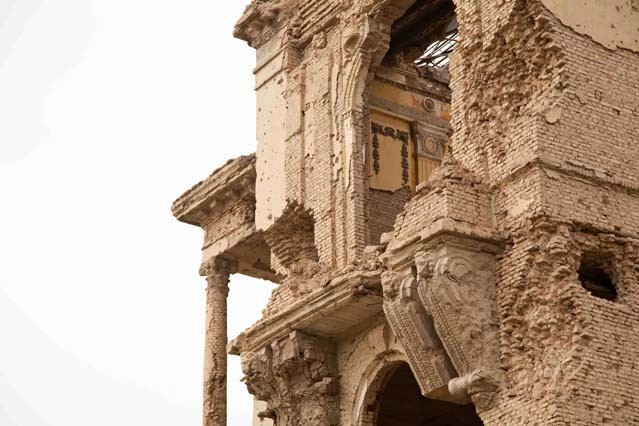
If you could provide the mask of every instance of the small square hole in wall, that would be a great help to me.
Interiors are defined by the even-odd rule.
[[[581,257],[580,267],[578,273],[581,284],[589,293],[595,297],[611,301],[617,301],[617,292],[614,280],[612,276],[609,272],[611,269],[611,259],[607,256],[594,253],[586,253]]]

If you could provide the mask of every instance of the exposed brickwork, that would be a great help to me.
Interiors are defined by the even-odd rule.
[[[230,262],[220,259],[214,259],[203,264],[199,273],[207,279],[206,298],[206,331],[204,369],[203,426],[214,426],[226,423],[227,389],[226,383],[227,377],[227,360],[226,356],[227,336],[227,303],[229,275],[232,271]]]
[[[394,192],[374,189],[369,189],[368,200],[368,223],[367,223],[369,235],[368,240],[369,245],[379,245],[381,234],[392,231],[395,219],[399,213],[403,210],[404,206],[410,197],[410,191],[407,187]]]
[[[219,216],[212,216],[202,224],[205,234],[205,244],[211,244],[229,236],[240,226],[244,224],[252,225],[254,221],[255,204],[254,200],[248,199],[238,203],[234,203],[227,206]]]

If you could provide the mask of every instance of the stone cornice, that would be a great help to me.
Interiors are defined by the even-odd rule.
[[[211,216],[221,213],[229,202],[236,202],[251,196],[254,200],[256,174],[255,167],[255,154],[239,157],[228,162],[223,166],[215,171],[206,179],[195,185],[176,200],[172,206],[172,213],[180,221],[201,227],[205,220],[210,220]]]
[[[257,48],[263,44],[274,34],[275,34],[286,17],[292,16],[292,0],[253,0],[251,4],[246,8],[242,16],[236,24],[234,28],[233,35],[237,38],[244,40],[252,47]]]
[[[381,270],[374,271],[358,271],[346,273],[335,278],[325,287],[321,288],[298,300],[288,308],[281,311],[271,317],[261,320],[230,343],[228,349],[229,353],[235,355],[248,351],[254,351],[258,350],[267,343],[286,335],[294,330],[301,330],[319,336],[328,338],[341,336],[382,312],[381,275]],[[347,311],[353,314],[350,322],[345,319]]]

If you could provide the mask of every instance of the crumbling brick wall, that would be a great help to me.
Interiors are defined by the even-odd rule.
[[[636,213],[639,209],[636,187],[638,160],[636,151],[630,152],[637,142],[638,117],[636,110],[639,79],[639,54],[627,49],[610,49],[565,25],[540,1],[483,2],[481,10],[472,2],[457,2],[462,38],[451,62],[455,156],[494,189],[494,212],[498,227],[513,237],[498,262],[498,293],[503,360],[512,387],[496,409],[482,415],[486,424],[633,424],[639,417],[636,407],[636,388],[639,377],[628,360],[636,358],[637,324],[636,304],[637,280],[626,274],[624,285],[627,295],[614,303],[593,297],[580,286],[577,272],[584,244],[600,248],[609,233],[618,254],[637,244]],[[619,254],[609,262],[632,262],[628,256]]]

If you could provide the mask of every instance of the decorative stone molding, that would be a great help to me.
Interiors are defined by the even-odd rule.
[[[254,154],[249,156],[244,156],[231,160],[215,171],[206,179],[195,185],[178,198],[172,205],[172,213],[180,221],[201,227],[205,222],[213,220],[224,215],[230,205],[236,204],[244,201],[255,202],[255,187],[256,175],[255,166],[256,158]]]
[[[351,422],[349,426],[373,426],[375,423],[375,417],[379,394],[386,383],[389,375],[403,363],[407,362],[406,357],[402,353],[395,351],[388,351],[377,356],[372,364],[367,367],[358,385],[353,402],[354,406],[351,415]]]
[[[233,34],[236,37],[246,41],[251,47],[259,47],[269,39],[275,32],[281,23],[286,19],[291,17],[294,9],[291,1],[287,0],[254,0],[252,4],[248,7],[236,25]]]
[[[249,392],[259,399],[268,403],[268,409],[262,413],[263,417],[273,418],[278,426],[307,426],[318,425],[335,426],[339,424],[339,409],[337,401],[338,391],[338,378],[334,343],[299,331],[294,331],[288,337],[272,343],[258,352],[242,353],[242,369],[245,376],[243,380],[246,384]]]
[[[411,132],[416,142],[417,148],[417,155],[426,157],[438,161],[442,160],[446,151],[447,140],[444,135],[439,132],[436,132],[417,122],[413,122],[411,125]]]

